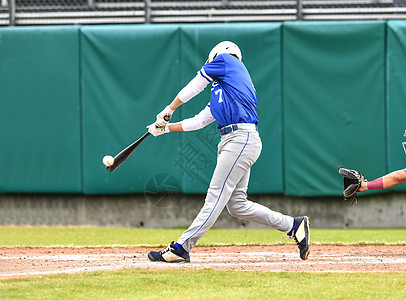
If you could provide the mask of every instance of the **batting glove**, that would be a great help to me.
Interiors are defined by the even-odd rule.
[[[163,127],[168,123],[171,118],[174,111],[168,106],[166,106],[165,109],[156,116],[156,125],[159,127]]]
[[[148,132],[152,134],[152,135],[156,137],[157,136],[170,132],[168,124],[167,124],[162,127],[157,126],[157,122],[156,122],[152,124],[148,126],[147,125],[148,131]]]

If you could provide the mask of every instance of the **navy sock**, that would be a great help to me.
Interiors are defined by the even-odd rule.
[[[297,229],[299,224],[297,223],[299,223],[295,217],[294,220],[292,228],[287,235],[290,236],[294,235],[293,234],[293,230],[296,230]]]
[[[176,242],[175,245],[178,251],[183,251],[181,252],[185,251],[181,245]]]

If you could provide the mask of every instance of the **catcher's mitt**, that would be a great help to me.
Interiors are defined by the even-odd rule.
[[[352,198],[351,206],[354,202],[357,203],[357,199],[356,196],[362,181],[367,181],[364,175],[363,175],[359,172],[355,170],[343,168],[344,167],[339,167],[339,172],[343,177],[343,181],[344,189],[343,194],[346,201],[348,198]]]

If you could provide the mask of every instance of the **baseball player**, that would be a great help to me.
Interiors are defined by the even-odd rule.
[[[149,132],[155,136],[174,131],[189,131],[201,129],[216,120],[221,138],[218,147],[217,164],[209,186],[204,205],[190,226],[180,237],[177,242],[173,242],[165,249],[161,251],[153,251],[148,254],[148,258],[152,261],[159,261],[173,263],[186,262],[190,261],[189,253],[205,232],[211,228],[222,211],[226,207],[231,216],[265,225],[287,233],[289,237],[295,240],[300,251],[300,256],[303,260],[307,259],[309,251],[309,220],[307,216],[294,218],[271,210],[265,206],[247,200],[247,190],[251,167],[259,157],[262,147],[261,140],[257,130],[258,118],[256,110],[257,104],[257,94],[248,72],[242,61],[241,51],[235,43],[224,41],[215,46],[211,51],[205,65],[198,71],[196,76],[181,90],[175,98],[162,112],[158,114],[156,122],[148,126]],[[205,89],[211,82],[211,100],[200,113],[193,117],[177,123],[169,123],[165,120],[169,120],[175,109],[188,101]]]
[[[387,189],[393,187],[402,183],[406,181],[406,169],[397,170],[387,174],[372,181],[368,181],[359,171],[355,170],[340,168],[345,170],[340,174],[344,176],[344,196],[350,196],[354,195],[354,198],[357,193],[369,190],[383,189]],[[403,142],[402,145],[406,155],[406,142]],[[406,137],[406,131],[405,129],[404,137]]]
[[[361,181],[361,184],[358,190],[358,192],[359,192],[376,189],[385,189],[390,188],[399,184],[406,182],[406,169],[401,169],[403,170],[397,170],[376,179],[372,181]]]

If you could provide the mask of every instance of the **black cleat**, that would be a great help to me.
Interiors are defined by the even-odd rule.
[[[294,239],[297,244],[300,251],[300,255],[301,259],[305,260],[307,259],[309,254],[310,240],[309,219],[306,215],[302,217],[298,217],[294,219],[294,227],[292,231],[288,234],[289,238]]]
[[[148,258],[152,261],[158,261],[172,263],[177,263],[190,262],[190,257],[188,252],[184,250],[178,250],[173,241],[172,241],[170,245],[165,249],[161,251],[152,251],[148,253]]]

